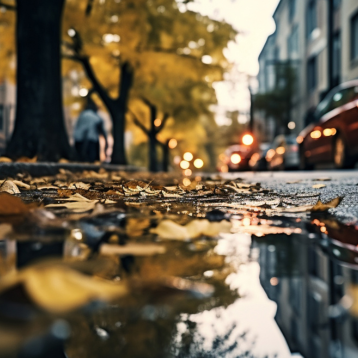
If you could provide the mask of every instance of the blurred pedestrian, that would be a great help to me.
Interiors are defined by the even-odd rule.
[[[75,125],[74,136],[75,147],[80,161],[87,162],[94,162],[100,160],[100,136],[103,136],[105,143],[105,153],[108,147],[107,134],[104,125],[104,120],[97,114],[98,109],[95,103],[90,97],[87,97],[87,104],[85,108],[81,113]]]

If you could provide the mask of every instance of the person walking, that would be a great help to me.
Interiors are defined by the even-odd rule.
[[[88,96],[87,100],[87,104],[85,108],[81,113],[77,120],[74,131],[74,137],[75,147],[80,161],[87,162],[94,162],[100,160],[100,144],[99,140],[100,136],[103,136],[105,140],[105,153],[108,147],[107,134],[104,125],[104,120],[97,114],[98,108],[92,99]]]

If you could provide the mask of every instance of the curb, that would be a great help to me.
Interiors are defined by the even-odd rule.
[[[14,163],[0,163],[0,179],[5,179],[9,177],[15,177],[19,173],[27,173],[33,177],[46,176],[50,176],[55,175],[59,173],[60,169],[68,170],[74,172],[78,172],[88,170],[98,171],[102,168],[108,171],[114,171],[137,172],[145,170],[134,166],[126,165],[122,165],[102,164],[98,165],[94,164],[70,163],[53,163],[49,162],[37,163],[22,163],[16,162]]]

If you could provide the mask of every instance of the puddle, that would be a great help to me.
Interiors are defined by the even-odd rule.
[[[79,197],[69,207],[76,210],[91,207],[89,213],[67,211],[58,202],[49,195],[43,199],[50,210],[38,209],[20,217],[2,219],[0,249],[0,357],[66,357],[70,358],[123,357],[219,357],[286,358],[294,355],[309,358],[343,358],[356,357],[358,353],[358,234],[357,227],[344,225],[324,213],[286,211],[291,202],[285,199],[285,212],[277,210],[277,197],[259,197],[261,188],[254,188],[258,196],[249,202],[239,198],[248,190],[244,183],[234,191],[238,202],[228,204],[227,197],[208,198],[204,195],[179,201],[171,189],[160,200],[127,197],[106,207],[96,200]],[[153,193],[144,185],[122,190],[147,190],[148,196]],[[300,205],[315,205],[311,195],[307,204],[305,197]]]

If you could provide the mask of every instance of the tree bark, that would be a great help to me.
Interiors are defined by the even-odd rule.
[[[16,117],[14,131],[6,150],[6,154],[14,159],[22,156],[31,157],[37,156],[40,161],[56,161],[62,158],[70,158],[72,153],[65,127],[62,104],[62,86],[60,57],[61,22],[64,0],[17,0],[17,92]]]
[[[125,62],[121,67],[120,84],[120,91],[119,96],[117,100],[115,100],[115,109],[116,113],[113,113],[110,111],[112,117],[113,125],[113,134],[114,142],[112,158],[111,162],[114,164],[120,164],[124,165],[127,164],[125,149],[125,115],[127,111],[129,95],[130,90],[132,86],[133,80],[133,72],[131,67],[129,63]]]
[[[158,167],[157,148],[156,149],[157,141],[157,137],[156,139],[157,131],[154,122],[157,116],[157,109],[155,105],[146,101],[146,104],[149,106],[150,110],[150,127],[148,135],[149,143],[149,170],[152,172],[156,172],[158,171]]]
[[[162,169],[164,172],[168,172],[169,166],[169,141],[171,140],[167,140],[165,143],[161,143],[162,145],[163,156],[162,163]]]

